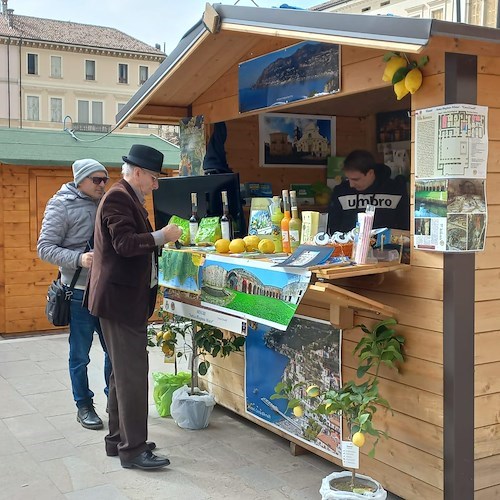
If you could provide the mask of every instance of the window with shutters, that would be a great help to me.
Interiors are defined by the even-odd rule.
[[[39,116],[39,97],[37,96],[27,96],[27,120],[34,121],[39,121],[40,117]]]
[[[93,60],[85,60],[85,80],[92,81],[96,80],[96,72],[95,61]]]
[[[128,65],[126,64],[119,64],[118,67],[118,82],[121,83],[128,83]]]
[[[148,67],[146,66],[139,66],[139,84],[141,85],[146,82],[146,81],[148,78]]]
[[[38,54],[28,53],[27,56],[27,70],[28,74],[33,75],[38,75]]]
[[[62,123],[62,99],[60,98],[50,98],[50,120],[51,122],[55,122]]]

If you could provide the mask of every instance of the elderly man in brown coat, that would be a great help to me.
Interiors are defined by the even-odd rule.
[[[148,391],[147,322],[154,310],[157,288],[157,249],[169,241],[177,241],[182,231],[178,226],[170,224],[157,231],[153,231],[144,205],[145,197],[158,187],[158,176],[162,168],[163,154],[155,149],[144,145],[133,145],[128,156],[123,156],[122,180],[113,185],[103,198],[97,212],[94,242],[94,255],[89,284],[88,297],[89,311],[99,317],[112,364],[108,401],[109,419],[109,433],[105,438],[105,448],[108,456],[119,455],[122,467],[128,468],[155,469],[169,465],[169,460],[152,454],[155,444],[147,441]]]

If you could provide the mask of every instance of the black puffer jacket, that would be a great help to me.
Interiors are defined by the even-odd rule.
[[[386,227],[405,230],[409,229],[409,200],[405,179],[401,177],[394,179],[390,178],[391,171],[389,167],[383,164],[377,164],[375,171],[376,178],[374,183],[364,191],[359,191],[349,186],[349,181],[345,180],[339,185],[334,188],[330,202],[329,209],[328,226],[330,235],[336,231],[346,232],[356,227],[357,213],[365,211],[367,205],[375,206],[374,228]]]

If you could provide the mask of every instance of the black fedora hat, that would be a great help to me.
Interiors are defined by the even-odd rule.
[[[149,170],[160,173],[162,169],[164,155],[159,151],[149,146],[138,144],[133,144],[130,150],[128,156],[122,156],[123,161],[130,164]]]

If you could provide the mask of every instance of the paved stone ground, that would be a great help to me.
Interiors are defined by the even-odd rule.
[[[103,441],[106,431],[104,384],[102,373],[103,355],[96,337],[92,350],[89,373],[96,409],[105,422],[105,429],[99,431],[85,430],[76,421],[76,411],[71,393],[67,364],[67,334],[0,339],[0,499],[75,500],[155,499],[190,500],[279,500],[288,499],[299,500],[319,499],[320,480],[335,469],[334,465],[312,454],[292,457],[287,441],[220,407],[215,408],[209,428],[199,431],[182,430],[169,418],[159,417],[151,396],[149,416],[149,438],[158,444],[158,453],[169,457],[172,466],[158,471],[145,471],[122,469],[118,458],[105,456]],[[174,366],[164,364],[156,348],[150,355],[150,371],[172,372]]]

